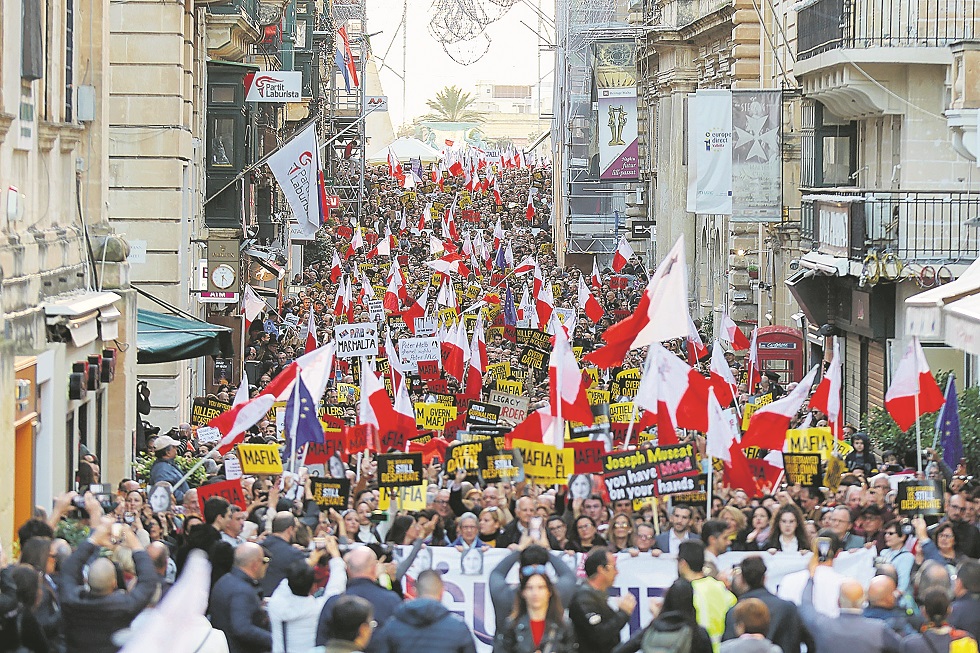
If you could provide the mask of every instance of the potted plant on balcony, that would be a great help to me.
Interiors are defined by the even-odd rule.
[[[747,266],[747,271],[750,279],[755,280],[759,278],[759,268],[756,264],[751,264]]]

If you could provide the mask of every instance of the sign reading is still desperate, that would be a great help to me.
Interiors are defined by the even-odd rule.
[[[394,453],[378,455],[377,460],[379,485],[383,487],[408,487],[422,484],[423,476],[422,453]]]
[[[935,480],[912,480],[899,482],[896,504],[899,513],[905,516],[924,515],[938,515],[943,513],[944,495],[944,482]]]

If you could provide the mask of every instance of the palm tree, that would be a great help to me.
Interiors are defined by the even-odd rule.
[[[445,87],[437,93],[435,99],[427,101],[427,105],[434,113],[426,114],[423,119],[432,121],[445,122],[471,122],[482,123],[484,119],[484,114],[468,108],[476,102],[476,98],[470,93],[465,93],[459,88],[454,85]]]

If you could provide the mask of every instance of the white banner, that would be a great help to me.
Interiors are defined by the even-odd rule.
[[[490,652],[495,628],[495,619],[488,581],[490,573],[510,551],[502,549],[492,549],[481,555],[476,551],[465,556],[452,547],[428,547],[422,549],[406,575],[414,580],[422,570],[432,568],[441,572],[445,587],[443,602],[449,610],[459,615],[476,636],[477,650],[483,653]],[[668,553],[656,558],[645,553],[635,557],[622,553],[617,556],[618,577],[609,594],[613,603],[627,590],[638,600],[629,624],[622,630],[622,642],[650,622],[649,599],[663,595],[677,577],[676,558]],[[728,570],[749,555],[761,555],[767,566],[766,584],[773,593],[784,576],[805,569],[810,556],[793,553],[761,554],[745,552],[725,553],[719,560],[719,569]],[[860,580],[866,587],[873,575],[874,550],[863,549],[854,553],[842,553],[835,562],[834,568],[843,575]],[[564,555],[567,564],[578,570],[579,577],[584,578],[582,554]],[[401,560],[411,547],[397,547],[395,561]],[[517,585],[517,568],[515,564],[507,579],[513,585]]]
[[[263,71],[245,76],[244,81],[246,88],[246,102],[280,102],[300,101],[302,97],[302,71]]]
[[[700,214],[732,214],[732,123],[733,119],[732,94],[730,90],[701,90],[688,96],[688,182],[687,211]]]
[[[420,361],[437,361],[441,360],[439,339],[435,337],[416,337],[414,338],[402,338],[398,344],[399,355],[403,362],[415,364]]]
[[[378,356],[378,329],[376,324],[372,322],[367,323],[339,324],[334,326],[334,336],[337,344],[336,357],[344,359],[357,358],[363,356]]]
[[[314,231],[320,226],[321,216],[317,183],[320,168],[320,161],[316,130],[315,120],[267,159],[269,166],[293,212],[295,220],[301,226],[310,225],[305,229]]]
[[[732,221],[758,222],[759,221],[782,221],[782,181],[781,126],[782,90],[755,91],[751,90],[738,90],[733,92],[733,131],[734,135],[732,175],[734,196],[733,201]]]

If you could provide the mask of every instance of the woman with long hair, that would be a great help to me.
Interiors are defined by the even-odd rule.
[[[806,531],[804,520],[801,510],[794,504],[785,504],[778,509],[773,517],[768,542],[760,542],[760,550],[766,550],[771,553],[779,551],[796,552],[804,554],[811,550],[810,539]]]
[[[569,535],[568,549],[580,553],[587,553],[594,548],[608,545],[605,539],[599,535],[595,521],[590,517],[586,515],[580,515],[574,522],[575,527]]]
[[[574,633],[565,619],[561,601],[543,565],[527,565],[520,570],[520,587],[515,596],[514,605],[500,639],[501,643],[499,650],[503,653],[562,653],[574,651],[576,647]]]
[[[747,526],[747,519],[744,513],[737,507],[733,505],[728,505],[720,510],[718,518],[726,522],[728,529],[726,532],[730,545],[731,550],[743,550],[744,546],[744,532]],[[743,536],[740,540],[740,535]]]
[[[694,593],[692,583],[680,577],[668,589],[658,612],[647,627],[639,631],[626,642],[614,649],[612,653],[634,653],[642,648],[647,650],[669,647],[676,649],[682,648],[678,640],[685,640],[690,637],[689,653],[713,653],[712,642],[706,630],[698,624],[694,603]]]
[[[618,514],[612,519],[608,533],[609,548],[612,552],[629,551],[634,548],[633,535],[633,524],[631,519],[626,514]]]
[[[919,546],[918,551],[921,560],[916,560],[920,565],[926,560],[933,560],[946,566],[954,574],[957,566],[964,556],[956,551],[957,542],[954,528],[951,522],[947,521],[940,522],[934,530],[931,536],[928,532],[925,520],[920,517],[912,520]]]
[[[752,551],[757,550],[764,550],[767,542],[770,539],[772,515],[768,508],[760,505],[753,509],[751,515],[751,521],[747,529],[743,540],[744,550]]]

